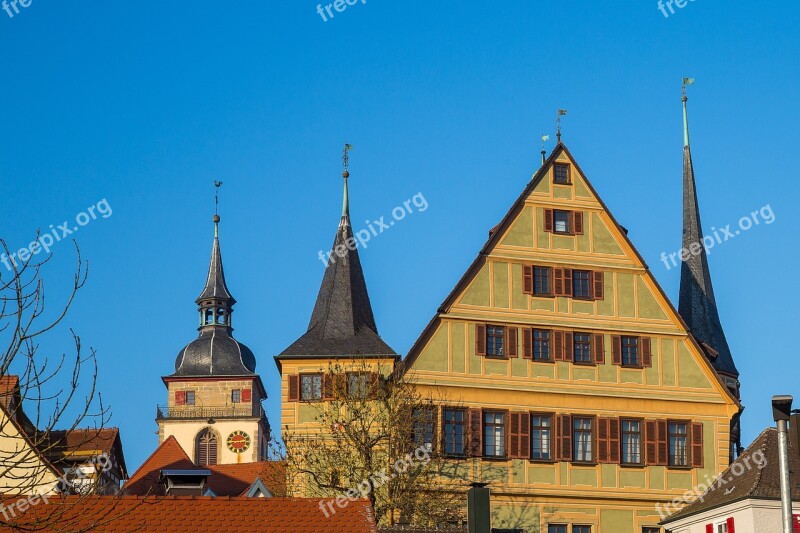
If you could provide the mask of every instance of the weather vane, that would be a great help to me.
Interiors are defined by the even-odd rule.
[[[542,134],[541,137],[542,147],[541,154],[542,160],[542,164],[544,164],[545,160],[546,151],[545,147],[545,143],[550,139],[549,135]]]
[[[218,195],[219,189],[223,182],[214,180],[215,192],[215,215],[218,215]]]
[[[686,88],[688,85],[692,85],[696,82],[694,78],[686,77],[683,78],[682,89],[682,95],[686,97]]]
[[[354,147],[350,144],[346,143],[344,146],[342,160],[343,158],[343,172],[349,174],[349,152]]]
[[[561,140],[561,118],[562,116],[566,116],[568,111],[565,109],[558,109],[557,112],[557,139],[560,144]]]

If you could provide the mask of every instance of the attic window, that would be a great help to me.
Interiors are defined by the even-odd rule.
[[[570,216],[570,211],[554,210],[553,214],[554,220],[554,233],[570,233],[570,226],[569,222]]]
[[[571,184],[570,173],[570,165],[562,163],[557,163],[554,165],[553,176],[553,182],[556,184],[560,184],[567,185]]]

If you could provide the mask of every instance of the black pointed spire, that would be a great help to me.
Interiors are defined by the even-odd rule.
[[[682,317],[697,340],[702,343],[717,370],[734,378],[738,377],[739,373],[734,363],[720,320],[713,289],[706,251],[703,246],[703,236],[689,138],[687,104],[686,92],[682,95],[684,126],[683,182],[683,250],[695,250],[700,247],[699,254],[689,254],[689,258],[681,263],[681,277],[679,301],[679,312]],[[693,79],[686,79],[685,84],[692,83]]]
[[[342,212],[331,252],[327,259],[326,268],[307,331],[304,335],[284,351],[281,355],[398,355],[379,337],[350,220],[349,212],[348,167],[348,153],[352,146],[346,144],[343,158],[344,166],[344,186]]]
[[[228,290],[225,279],[224,272],[219,243],[219,233],[218,226],[221,218],[215,214],[213,218],[214,224],[214,238],[209,268],[206,283],[202,292],[196,300],[197,305],[206,300],[214,300],[224,304],[230,309],[236,302]]]

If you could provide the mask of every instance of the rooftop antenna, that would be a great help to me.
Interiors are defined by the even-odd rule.
[[[695,78],[685,77],[684,76],[682,86],[682,95],[681,99],[683,104],[683,111],[684,133],[684,147],[688,147],[689,145],[688,115],[687,108],[687,102],[688,98],[686,92],[687,86],[695,84]]]
[[[218,213],[219,193],[219,189],[224,182],[214,180],[215,192],[215,214],[213,218],[215,226],[215,238],[218,238],[218,224],[220,220]]]
[[[550,136],[548,135],[542,134],[541,136],[542,148],[541,153],[542,165],[544,165],[546,159],[546,155],[545,144],[550,138]]]
[[[566,109],[558,109],[557,114],[557,118],[556,122],[557,126],[557,142],[561,144],[561,118],[562,116],[566,116],[568,112]]]

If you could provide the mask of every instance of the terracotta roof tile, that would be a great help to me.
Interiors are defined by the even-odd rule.
[[[115,501],[111,496],[96,496],[82,499],[73,496],[34,506],[20,516],[21,524],[58,513],[59,523],[40,531],[62,531],[65,526],[71,530],[95,524],[104,532],[112,533],[134,531],[147,532],[166,532],[189,531],[197,533],[231,531],[258,531],[262,533],[378,533],[369,500],[356,500],[326,516],[321,509],[326,500],[297,498],[191,497],[124,497]]]

